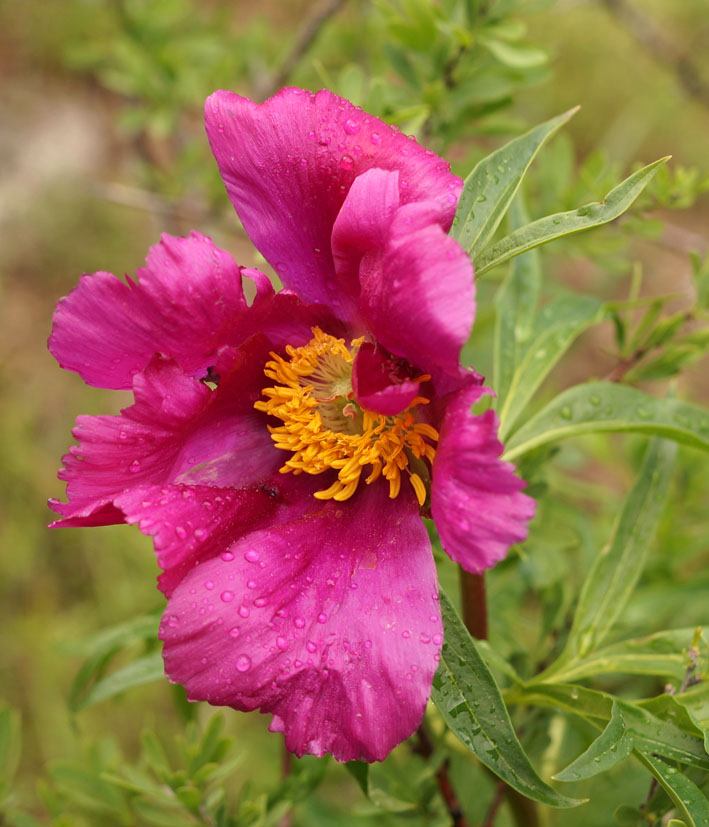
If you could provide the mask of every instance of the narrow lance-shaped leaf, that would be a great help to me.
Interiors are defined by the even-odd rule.
[[[477,255],[488,243],[508,209],[523,177],[543,143],[578,111],[578,106],[536,127],[529,132],[515,139],[480,161],[466,178],[454,220],[451,233],[475,261]]]
[[[530,798],[553,807],[573,807],[583,802],[560,795],[537,775],[517,738],[502,697],[490,671],[445,593],[441,592],[441,602],[445,631],[445,637],[439,669],[434,677],[432,698],[447,724],[466,747],[472,751],[481,762],[510,786]]]
[[[604,305],[595,298],[576,294],[569,294],[554,299],[537,315],[529,342],[518,361],[503,404],[498,408],[500,419],[500,438],[504,441],[535,392],[548,374],[578,336],[589,327],[603,318]]]
[[[658,168],[668,160],[669,155],[637,171],[610,191],[603,201],[590,203],[577,209],[544,217],[515,231],[477,254],[475,262],[476,278],[502,263],[520,254],[557,238],[608,223],[623,214],[632,204],[654,175]]]
[[[493,386],[497,395],[497,411],[502,408],[516,369],[520,351],[530,336],[541,285],[541,270],[538,250],[533,250],[516,258],[495,296],[496,317],[493,354]],[[527,224],[529,220],[521,190],[512,203],[509,215],[511,229]]]
[[[565,649],[559,659],[543,675],[548,679],[570,661],[581,659],[596,648],[610,630],[625,606],[642,571],[649,544],[653,538],[665,504],[677,449],[675,443],[656,439],[650,443],[636,481],[624,504],[608,544],[598,556],[584,584]]]
[[[638,754],[641,761],[650,771],[672,800],[677,809],[677,813],[689,827],[705,827],[709,822],[709,803],[699,788],[689,779],[676,769],[660,758],[654,756],[649,753],[642,752]]]
[[[659,436],[709,451],[709,411],[693,404],[669,398],[658,399],[631,387],[605,382],[595,382],[575,386],[560,394],[511,436],[503,459],[511,461],[540,446],[566,438],[592,432],[633,432]]]
[[[164,679],[164,665],[161,652],[155,652],[144,656],[109,674],[94,684],[81,700],[77,702],[75,711],[79,711],[84,708],[112,697],[127,689],[155,681]]]
[[[682,681],[687,665],[686,651],[691,644],[694,632],[693,628],[686,628],[657,633],[653,635],[619,642],[595,651],[581,660],[574,660],[554,672],[554,681],[574,681],[600,674],[621,674],[650,675]]]

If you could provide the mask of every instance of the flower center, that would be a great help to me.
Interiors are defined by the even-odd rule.
[[[329,488],[315,493],[316,498],[344,501],[354,494],[365,468],[370,469],[364,481],[369,485],[382,475],[389,481],[389,497],[394,498],[400,493],[402,476],[406,474],[421,506],[425,503],[435,449],[431,442],[438,441],[438,432],[429,424],[418,419],[416,409],[430,401],[422,396],[415,397],[407,410],[395,416],[387,416],[364,409],[355,401],[351,381],[354,358],[364,338],[354,339],[348,349],[344,340],[328,335],[316,327],[311,342],[301,347],[286,346],[289,361],[273,352],[264,369],[265,375],[277,384],[263,389],[264,400],[256,401],[254,408],[282,420],[283,425],[269,428],[276,447],[293,453],[281,468],[281,472],[319,474],[329,469],[337,470],[338,478]],[[429,376],[422,376],[416,381],[426,381]]]

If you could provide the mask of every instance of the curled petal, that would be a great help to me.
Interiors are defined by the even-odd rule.
[[[399,172],[398,186],[402,204],[427,199],[440,203],[448,229],[452,221],[462,183],[443,160],[388,125],[328,91],[313,93],[287,87],[261,105],[224,90],[213,93],[205,104],[206,131],[231,201],[252,241],[278,273],[284,285],[293,290],[305,301],[326,304],[337,317],[348,320],[356,309],[350,298],[347,280],[338,278],[330,246],[333,224],[356,177],[373,168]]]
[[[440,432],[440,440],[433,467],[432,498],[432,512],[445,552],[468,571],[480,573],[502,559],[510,546],[525,539],[527,535],[527,525],[535,510],[535,501],[520,491],[526,484],[514,474],[514,466],[499,459],[503,448],[497,437],[497,417],[491,409],[478,417],[469,410],[485,391],[480,387],[472,387],[456,393],[448,405]]]
[[[360,405],[368,410],[389,416],[393,416],[404,411],[421,392],[421,384],[413,380],[407,363],[403,363],[370,343],[365,342],[359,349],[353,365],[352,385],[355,398]]]
[[[442,639],[435,573],[428,537],[412,494],[390,502],[385,485],[373,484],[344,503],[329,502],[293,520],[246,536],[224,549],[227,555],[206,561],[190,571],[172,594],[161,628],[166,669],[172,679],[186,686],[190,698],[246,710],[258,708],[274,715],[271,729],[284,732],[287,748],[299,755],[332,753],[337,760],[381,760],[419,725],[426,705]],[[392,518],[382,522],[381,513],[386,507]]]
[[[174,359],[188,376],[203,377],[215,362],[220,348],[239,345],[256,332],[268,333],[273,345],[307,343],[312,325],[328,324],[332,316],[323,308],[305,308],[295,296],[286,294],[276,295],[264,273],[240,268],[229,254],[215,246],[206,236],[193,231],[188,238],[177,238],[164,233],[160,243],[151,248],[144,268],[137,271],[138,282],[124,282],[109,273],[102,272],[83,276],[77,288],[58,303],[49,344],[50,351],[64,368],[78,372],[86,382],[97,386],[118,389],[131,389],[134,376],[145,368],[154,353],[159,352]],[[242,287],[242,276],[252,279],[257,287],[253,307],[248,307]]]
[[[463,383],[459,359],[462,346],[469,338],[474,316],[474,287],[472,262],[454,239],[447,235],[435,217],[440,214],[437,204],[423,203],[400,207],[391,225],[386,247],[364,257],[361,267],[362,311],[365,321],[377,340],[395,355],[403,357],[432,376],[439,396],[458,388]]]

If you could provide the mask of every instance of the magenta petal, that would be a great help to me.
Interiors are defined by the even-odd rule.
[[[253,337],[237,351],[225,351],[217,362],[217,368],[223,372],[216,392],[183,373],[173,361],[156,356],[134,382],[135,404],[117,416],[80,416],[73,434],[80,444],[63,457],[64,467],[58,476],[67,482],[68,503],[49,503],[53,509],[72,521],[59,521],[58,525],[94,525],[99,510],[104,521],[122,522],[122,514],[107,507],[119,493],[140,486],[179,482],[227,487],[243,487],[264,480],[275,471],[282,460],[281,453],[274,447],[267,428],[267,418],[252,408],[264,385],[263,366],[268,357],[269,343],[264,337]]]
[[[456,241],[446,234],[435,218],[438,211],[436,204],[413,204],[400,208],[392,224],[388,244],[382,253],[366,256],[362,263],[361,274],[363,315],[376,339],[394,354],[402,357],[432,376],[439,395],[452,389],[442,377],[458,377],[460,373],[459,360],[461,348],[470,335],[474,314],[474,292],[473,269],[470,259]]]
[[[257,487],[239,489],[182,485],[137,487],[116,497],[115,504],[124,514],[126,523],[137,523],[144,534],[153,537],[158,564],[163,569],[158,585],[168,598],[189,571],[201,562],[222,554],[225,561],[233,559],[225,549],[246,534],[273,524],[282,516],[291,520],[308,502],[308,498],[317,487],[314,479],[278,475]]]
[[[326,304],[340,317],[346,320],[353,307],[343,305],[343,285],[337,280],[330,245],[332,229],[347,194],[356,177],[373,168],[399,172],[399,188],[402,204],[427,199],[440,202],[449,229],[463,182],[449,173],[449,164],[388,125],[324,89],[316,94],[288,87],[260,105],[230,92],[218,91],[208,98],[205,108],[207,134],[232,203],[253,242],[279,274],[285,286],[294,290],[304,301]]]
[[[317,510],[267,530],[255,532],[224,548],[225,554],[195,567],[175,590],[161,625],[166,670],[172,680],[184,684],[190,698],[246,710],[258,708],[275,716],[271,728],[285,733],[286,746],[298,755],[331,753],[338,760],[382,760],[394,746],[414,732],[423,715],[442,640],[435,571],[428,538],[412,495],[389,501],[387,486],[374,484],[344,503],[312,503]]]
[[[411,380],[401,362],[370,343],[365,342],[360,348],[354,361],[352,377],[352,387],[356,401],[365,409],[389,416],[394,416],[409,407],[414,398],[421,394],[421,383]]]
[[[499,460],[503,447],[497,438],[498,421],[495,413],[490,410],[479,416],[473,415],[469,409],[481,396],[485,389],[474,387],[458,392],[449,403],[440,431],[440,440],[433,466],[432,499],[432,512],[445,552],[468,571],[480,573],[502,559],[510,546],[525,539],[528,531],[527,525],[535,513],[535,501],[520,491],[526,484],[514,474],[514,465]]]
[[[332,317],[325,308],[305,307],[293,295],[275,295],[265,275],[255,270],[241,270],[228,253],[219,249],[205,236],[193,231],[188,238],[177,238],[164,234],[159,245],[151,248],[144,268],[137,271],[138,281],[125,283],[109,273],[97,273],[83,276],[77,288],[58,303],[49,344],[50,351],[64,368],[78,372],[87,383],[102,387],[130,389],[134,375],[143,370],[155,352],[159,352],[174,359],[187,374],[201,378],[215,362],[220,347],[239,345],[256,332],[267,333],[276,347],[284,343],[301,344],[309,340],[312,325],[328,325]],[[248,308],[242,289],[242,274],[256,281],[257,294],[252,307]]]

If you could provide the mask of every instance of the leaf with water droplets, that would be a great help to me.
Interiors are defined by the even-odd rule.
[[[652,178],[659,167],[668,160],[669,155],[637,171],[610,191],[603,201],[589,204],[577,209],[544,217],[516,230],[492,245],[485,247],[475,260],[476,278],[502,263],[520,254],[557,238],[607,223],[621,216],[632,204]]]
[[[638,756],[643,764],[647,767],[671,799],[677,808],[677,812],[689,827],[706,827],[709,823],[709,802],[699,788],[689,779],[663,760],[645,752],[639,752]]]
[[[477,254],[487,245],[508,209],[523,178],[537,153],[546,140],[578,111],[576,107],[536,127],[527,133],[513,140],[480,161],[465,179],[451,233],[475,261]]]
[[[513,460],[542,445],[585,433],[600,432],[633,432],[663,437],[704,450],[709,450],[709,411],[699,406],[672,398],[658,399],[632,387],[606,382],[593,382],[574,386],[559,395],[515,432],[507,442],[504,459]]]
[[[540,677],[545,680],[562,674],[594,650],[608,633],[625,606],[642,571],[648,548],[653,538],[665,504],[677,448],[673,442],[656,439],[650,443],[634,486],[630,492],[619,515],[608,543],[598,556],[584,584],[566,645],[560,657]]]
[[[440,664],[433,681],[432,698],[447,724],[460,740],[486,766],[509,785],[525,796],[553,807],[574,807],[584,802],[560,795],[537,775],[518,740],[502,697],[491,673],[480,654],[475,642],[470,636],[445,593],[441,591],[440,599],[445,629],[445,635]]]

